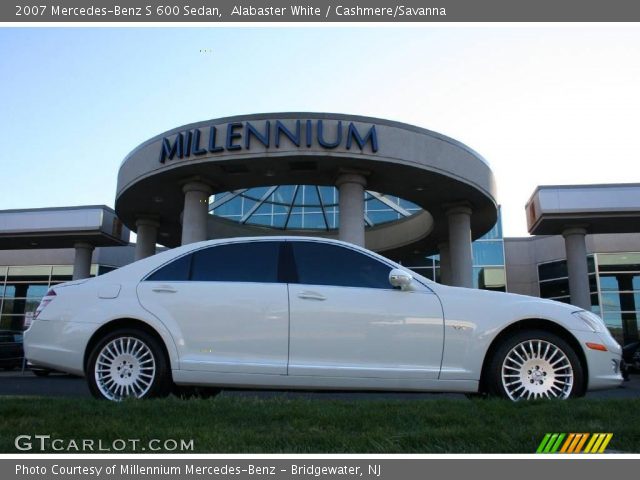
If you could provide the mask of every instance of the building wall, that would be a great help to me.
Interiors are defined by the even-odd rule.
[[[507,286],[508,292],[529,295],[540,296],[538,281],[538,265],[547,262],[566,259],[564,240],[559,234],[552,236],[512,237],[504,237]],[[586,239],[587,253],[640,252],[640,234],[629,233],[631,234],[609,234],[587,235]]]
[[[537,274],[534,261],[535,256],[532,251],[532,242],[527,238],[505,238],[504,244],[507,287],[509,292],[535,296],[539,296],[539,292]]]
[[[60,249],[35,249],[13,250],[0,250],[0,266],[23,265],[73,265],[75,252],[74,248],[62,248]],[[116,267],[120,267],[133,262],[134,258],[135,244],[130,244],[126,246],[102,247],[96,248],[93,253],[92,263],[97,264]]]

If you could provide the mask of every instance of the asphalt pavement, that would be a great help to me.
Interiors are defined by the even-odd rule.
[[[64,374],[53,373],[46,377],[37,377],[30,371],[22,372],[18,370],[7,372],[0,372],[0,396],[34,396],[57,397],[91,397],[85,379]],[[413,393],[367,392],[317,392],[234,390],[224,390],[223,395],[228,396],[272,398],[273,397],[327,399],[363,399],[385,399],[414,400],[452,398],[467,399],[463,394]],[[620,387],[615,389],[588,393],[586,398],[640,398],[640,374],[631,374],[631,380],[623,383]]]

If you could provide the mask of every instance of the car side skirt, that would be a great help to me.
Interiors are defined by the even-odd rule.
[[[181,370],[172,370],[174,383],[182,385],[200,385],[224,387],[235,387],[263,389],[296,389],[327,390],[372,390],[430,392],[449,392],[472,393],[478,391],[478,381],[470,380],[450,380],[393,378],[305,376],[225,373]]]

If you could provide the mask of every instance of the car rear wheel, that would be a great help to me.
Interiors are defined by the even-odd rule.
[[[562,399],[583,395],[585,390],[584,370],[574,350],[564,339],[550,332],[539,330],[526,330],[511,335],[499,346],[492,358],[488,368],[488,389],[490,394],[501,396],[514,401],[557,398]]]
[[[90,390],[94,397],[114,401],[120,401],[126,398],[148,398],[165,396],[169,394],[171,384],[168,361],[160,344],[153,336],[143,331],[134,329],[121,329],[110,333],[95,345],[89,357],[87,369],[87,378]]]

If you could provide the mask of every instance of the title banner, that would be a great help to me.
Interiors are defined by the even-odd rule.
[[[101,0],[57,0],[52,2],[39,0],[18,0],[0,3],[0,22],[201,22],[214,24],[221,23],[254,22],[369,22],[399,23],[412,22],[640,22],[640,3],[627,0],[539,0],[535,1],[497,0],[341,0],[330,1],[308,0],[302,1],[272,0],[252,2],[245,2],[234,0],[208,0],[152,2],[148,0],[109,1]]]

